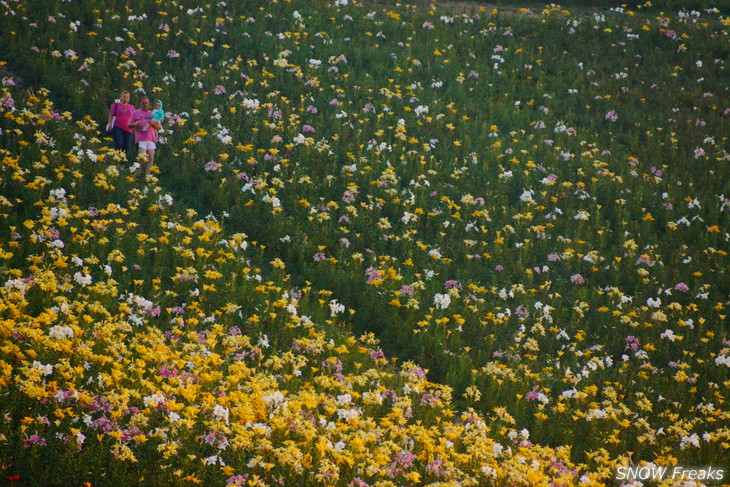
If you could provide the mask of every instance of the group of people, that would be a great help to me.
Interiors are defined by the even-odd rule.
[[[123,91],[118,101],[111,106],[106,131],[111,132],[116,149],[127,154],[133,135],[142,159],[146,161],[146,175],[150,174],[154,159],[159,134],[165,116],[160,99],[155,101],[153,109],[150,111],[150,99],[146,96],[141,97],[138,110],[130,104],[130,95],[129,91]]]

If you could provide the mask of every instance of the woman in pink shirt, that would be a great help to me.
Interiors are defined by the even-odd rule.
[[[140,101],[140,108],[132,113],[128,125],[130,128],[134,129],[135,140],[138,145],[140,155],[146,155],[146,175],[150,174],[153,165],[157,139],[157,132],[161,127],[158,121],[154,120],[149,109],[150,103],[148,97],[143,96]]]
[[[119,101],[114,103],[110,109],[107,127],[107,131],[112,133],[113,138],[116,149],[124,152],[126,156],[132,137],[132,131],[128,124],[131,116],[135,109],[129,102],[130,94],[128,91],[122,91]]]

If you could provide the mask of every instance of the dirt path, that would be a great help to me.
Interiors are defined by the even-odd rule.
[[[471,15],[478,13],[481,11],[489,13],[496,9],[500,12],[509,14],[536,15],[541,11],[528,8],[522,9],[518,7],[506,7],[495,4],[488,4],[476,2],[462,1],[447,1],[439,1],[438,4],[441,8],[449,10],[456,14],[460,14],[465,13]]]
[[[523,16],[536,17],[540,16],[545,9],[549,7],[548,2],[543,3],[532,1],[527,1],[510,5],[504,5],[496,3],[487,3],[475,1],[463,1],[439,0],[436,3],[438,9],[445,13],[462,14],[475,15],[482,12],[489,14],[496,10],[500,15],[513,16]],[[586,14],[602,9],[598,8],[576,6],[560,8],[556,6],[556,11],[563,12],[569,12],[572,14]]]

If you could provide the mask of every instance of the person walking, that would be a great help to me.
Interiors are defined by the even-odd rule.
[[[146,170],[145,174],[149,175],[154,164],[154,158],[156,149],[157,135],[157,131],[161,129],[161,124],[156,120],[152,118],[152,113],[149,109],[150,105],[149,97],[143,96],[140,100],[140,108],[134,111],[131,116],[128,124],[134,131],[135,140],[139,149],[139,155],[146,159]]]
[[[128,91],[123,91],[120,95],[119,101],[114,103],[110,108],[107,126],[107,132],[111,132],[116,150],[124,152],[125,160],[126,161],[129,148],[132,137],[132,130],[128,125],[131,115],[135,111],[135,107],[129,104],[130,94]]]

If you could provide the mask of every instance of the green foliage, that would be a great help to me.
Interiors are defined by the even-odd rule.
[[[727,457],[726,400],[722,391],[728,384],[728,229],[730,225],[728,19],[724,10],[668,1],[619,6],[590,1],[519,9],[500,5],[454,13],[425,1],[385,6],[356,2],[220,2],[200,9],[194,2],[125,2],[69,6],[56,0],[5,4],[0,23],[7,42],[1,127],[3,219],[14,234],[2,236],[6,280],[36,276],[47,253],[55,237],[69,243],[60,253],[102,259],[88,274],[107,281],[103,266],[113,249],[125,256],[123,272],[114,271],[116,295],[82,295],[116,313],[125,313],[118,296],[144,296],[158,307],[160,332],[175,335],[191,317],[202,332],[211,316],[255,339],[265,335],[274,350],[283,354],[310,332],[294,326],[280,306],[294,303],[340,345],[348,337],[375,333],[386,356],[420,364],[432,380],[452,388],[457,408],[473,408],[494,424],[495,438],[519,446],[515,432],[527,428],[530,442],[557,448],[572,444],[571,457],[593,473],[624,462],[655,461],[712,464]],[[122,165],[95,120],[104,125],[109,104],[122,89],[162,99],[168,112],[157,157],[158,176],[144,182],[131,164]],[[19,451],[14,464],[63,470],[88,462],[71,451],[50,462],[38,448],[24,450],[16,421],[1,431]],[[57,304],[39,287],[27,290],[25,314],[36,318]],[[66,189],[71,223],[60,224],[49,190]],[[147,466],[143,477],[165,483],[172,475]],[[345,359],[344,367],[355,372],[363,357]],[[292,393],[315,375],[287,383]],[[109,456],[108,444],[101,442],[92,453]]]

